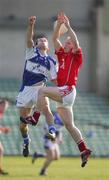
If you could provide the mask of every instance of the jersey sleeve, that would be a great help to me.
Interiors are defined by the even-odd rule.
[[[36,56],[35,49],[34,47],[30,48],[26,48],[26,60],[30,59]]]
[[[51,61],[50,59],[50,80],[56,79],[57,77],[57,65],[56,60],[52,59]]]

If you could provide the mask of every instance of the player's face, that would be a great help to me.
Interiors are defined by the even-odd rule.
[[[72,48],[73,50],[74,45],[73,47],[73,43],[70,37],[68,37],[64,45],[64,47],[65,51],[69,52]]]
[[[38,41],[38,47],[45,50],[48,50],[48,40],[45,38],[39,38]]]

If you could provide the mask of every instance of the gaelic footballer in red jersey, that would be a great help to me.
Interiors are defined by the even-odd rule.
[[[57,20],[57,24],[54,30],[53,37],[53,41],[55,50],[55,54],[57,55],[58,62],[57,83],[57,87],[45,87],[40,89],[39,92],[39,99],[38,104],[40,109],[44,109],[43,105],[45,100],[45,97],[48,97],[58,102],[57,105],[57,110],[61,117],[64,123],[66,128],[69,132],[77,145],[81,154],[81,161],[82,159],[81,167],[85,166],[91,153],[92,152],[88,149],[86,144],[79,129],[75,126],[74,122],[73,111],[72,107],[74,103],[76,95],[76,85],[78,76],[78,72],[81,66],[82,62],[82,51],[79,45],[79,43],[76,35],[73,29],[71,28],[69,20],[67,16],[62,12],[61,11],[58,15]],[[68,30],[68,36],[63,46],[59,39],[61,34],[60,29],[60,28],[63,23],[65,23],[64,24]],[[48,109],[48,115],[49,113],[49,107]]]
[[[72,50],[66,53],[64,47],[61,47],[58,52],[57,50],[55,53],[57,56],[59,64],[59,70],[58,68],[57,78],[58,86],[62,86],[66,85],[71,86],[73,85],[76,86],[77,82],[78,75],[79,69],[82,63],[82,52],[81,48],[77,48],[79,49],[75,52],[76,53],[72,52]]]

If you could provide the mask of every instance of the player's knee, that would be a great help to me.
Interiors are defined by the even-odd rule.
[[[48,105],[46,105],[42,107],[43,114],[46,115],[49,113],[50,113]]]
[[[42,88],[40,90],[39,88],[38,94],[39,98],[44,97],[45,97],[47,92],[46,93],[46,89]]]
[[[21,133],[26,127],[27,129],[27,124],[26,124],[23,122],[24,118],[20,117],[20,127]]]
[[[73,129],[73,124],[70,122],[65,122],[65,126],[69,131],[72,127]]]

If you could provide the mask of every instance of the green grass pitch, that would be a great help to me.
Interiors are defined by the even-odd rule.
[[[4,157],[3,166],[4,164],[5,170],[7,170],[9,172],[9,176],[0,176],[0,180],[45,180],[45,179],[48,180],[109,180],[109,158],[91,158],[85,168],[81,168],[80,165],[80,158],[62,158],[58,161],[54,161],[51,165],[48,170],[48,175],[45,177],[43,177],[39,176],[39,172],[42,165],[44,161],[44,158],[40,158],[34,163],[36,164],[31,164],[31,157],[27,158],[21,157],[12,157],[8,156],[10,157]]]

